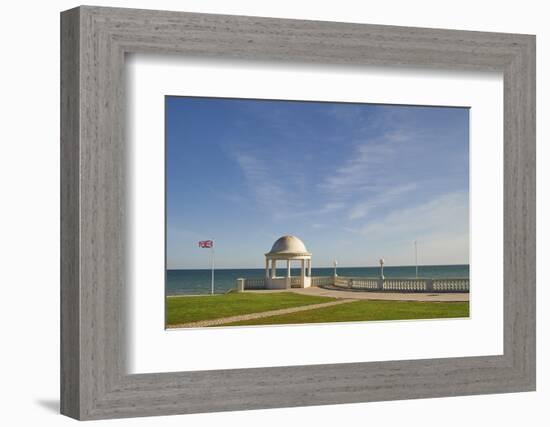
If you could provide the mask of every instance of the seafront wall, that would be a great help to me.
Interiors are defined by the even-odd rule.
[[[427,278],[379,278],[357,277],[331,276],[313,276],[311,279],[311,286],[322,287],[332,287],[347,290],[387,292],[409,292],[432,293],[443,293],[447,292],[454,293],[469,292],[469,279],[465,278],[439,278],[435,279]],[[266,289],[266,282],[265,278],[241,278],[237,280],[236,287],[238,291],[262,289]],[[301,288],[300,277],[292,277],[291,284],[291,288]]]

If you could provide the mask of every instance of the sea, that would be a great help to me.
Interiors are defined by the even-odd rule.
[[[166,271],[166,295],[198,295],[211,293],[211,269],[171,269]],[[214,274],[214,293],[224,293],[236,287],[236,278],[258,278],[265,277],[265,268],[257,269],[215,269]],[[420,265],[418,269],[418,277],[423,278],[469,278],[469,265]],[[338,276],[359,277],[380,277],[380,267],[338,267],[337,272]],[[384,266],[384,277],[389,278],[416,278],[415,266]],[[312,268],[312,276],[331,276],[334,272],[334,268]],[[291,269],[291,276],[300,276],[300,269]],[[277,269],[277,275],[286,275],[286,268]]]

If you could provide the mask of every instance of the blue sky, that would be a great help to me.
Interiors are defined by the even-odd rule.
[[[215,240],[217,268],[251,268],[264,266],[264,255],[278,237],[288,234],[299,236],[313,254],[313,267],[330,266],[335,258],[343,266],[372,266],[383,256],[388,265],[414,265],[414,240],[418,241],[419,264],[461,264],[469,262],[469,109],[460,108],[201,98],[166,97],[166,164],[167,268],[209,268],[209,250],[198,248],[197,241],[209,239]]]

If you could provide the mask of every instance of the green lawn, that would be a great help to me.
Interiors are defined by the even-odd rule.
[[[167,325],[174,325],[204,320],[216,319],[224,317],[302,306],[327,302],[334,300],[334,298],[317,296],[311,296],[288,292],[264,293],[231,293],[222,295],[170,297],[166,299],[166,315]]]
[[[423,302],[401,301],[372,301],[362,300],[355,302],[323,308],[276,316],[262,318],[222,325],[224,326],[235,325],[255,325],[288,324],[365,321],[447,318],[469,317],[469,302]]]

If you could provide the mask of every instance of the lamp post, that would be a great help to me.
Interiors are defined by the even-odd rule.
[[[334,277],[338,276],[337,275],[337,267],[338,263],[337,260],[335,260],[333,261],[334,273]]]
[[[381,270],[380,273],[380,277],[383,281],[384,278],[383,269],[384,264],[384,260],[382,257],[379,261]]]
[[[417,246],[417,242],[415,239],[414,243],[415,253],[415,269],[416,277],[418,280],[418,259]]]

